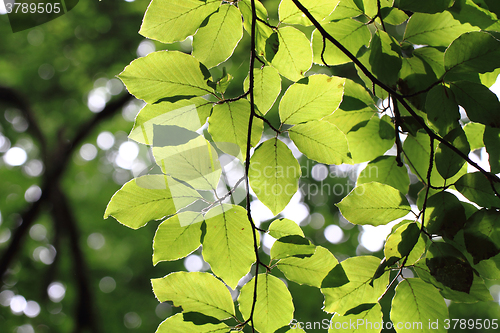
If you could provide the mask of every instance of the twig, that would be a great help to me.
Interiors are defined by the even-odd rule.
[[[252,332],[255,332],[254,318],[254,314],[257,297],[258,275],[260,262],[258,244],[256,232],[256,226],[251,215],[250,194],[249,179],[250,157],[250,153],[252,130],[253,120],[256,115],[255,107],[254,84],[254,66],[256,57],[256,45],[255,41],[256,37],[256,27],[257,17],[256,13],[255,0],[251,0],[252,19],[251,24],[251,47],[249,83],[250,104],[251,110],[248,123],[247,144],[246,150],[245,171],[246,195],[246,204],[247,216],[252,228],[254,246],[254,250],[256,258],[255,267],[255,281],[252,305],[249,317],[245,323],[249,321],[251,322]]]
[[[240,178],[235,184],[225,195],[209,205],[209,206],[203,209],[202,212],[203,214],[215,206],[220,203],[232,194],[243,180],[246,178],[244,176]]]
[[[262,120],[272,129],[277,133],[281,133],[281,131],[277,129],[264,117],[257,114],[255,114],[255,118],[256,116],[257,118]]]
[[[384,31],[386,31],[386,29],[381,13],[381,4],[380,0],[377,0],[377,15],[380,19],[383,30]]]
[[[321,59],[322,61],[326,67],[330,68],[332,66],[329,66],[326,62],[324,58],[324,54],[326,49],[326,40],[324,36],[322,36],[322,40],[323,46],[322,44]]]
[[[239,96],[233,98],[225,99],[220,100],[215,103],[216,104],[222,104],[230,102],[232,102],[236,101],[245,97],[249,94],[249,91],[246,91],[245,93]]]
[[[398,166],[399,167],[403,167],[404,165],[401,158],[402,152],[403,151],[402,146],[399,129],[401,126],[401,117],[398,106],[397,102],[391,94],[390,97],[393,105],[395,120],[395,140],[397,151],[396,161]]]
[[[277,30],[277,27],[270,24],[266,21],[258,17],[257,16],[256,20],[264,24],[270,28],[274,30]]]

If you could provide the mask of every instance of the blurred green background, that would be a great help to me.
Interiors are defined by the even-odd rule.
[[[28,333],[37,332],[154,332],[161,321],[179,310],[166,303],[159,304],[152,293],[149,280],[179,270],[207,270],[199,250],[185,260],[152,266],[152,241],[158,222],[151,222],[144,228],[134,231],[121,225],[113,219],[103,220],[102,216],[108,201],[118,188],[133,177],[147,172],[154,166],[147,148],[128,141],[127,136],[143,103],[130,97],[115,77],[132,60],[155,50],[168,48],[191,52],[190,40],[168,46],[145,40],[138,32],[148,1],[81,0],[69,13],[39,26],[13,33],[7,16],[0,6],[0,332]],[[339,260],[356,255],[371,254],[382,257],[383,240],[390,229],[359,228],[342,219],[334,205],[353,188],[358,169],[350,167],[331,167],[315,163],[302,156],[300,160],[304,177],[301,181],[302,194],[295,195],[289,207],[281,215],[300,223],[305,233],[314,243],[329,248]],[[289,287],[294,297],[295,317],[298,321],[320,321],[331,316],[321,311],[323,298],[318,289],[289,282]],[[221,78],[224,66],[235,78],[226,95],[237,96],[243,92],[243,81],[248,72],[249,38],[246,34],[231,60],[211,70],[214,80]],[[495,302],[475,305],[450,305],[451,318],[500,318],[498,299],[500,287],[490,283]],[[266,228],[272,217],[265,207],[254,201],[251,208],[262,228]],[[263,0],[272,18],[276,19],[279,0]],[[351,65],[332,69],[337,75],[356,76]],[[276,104],[268,114],[272,123],[279,124]],[[263,237],[264,250],[268,252],[273,240]],[[410,193],[415,197],[420,187],[414,184]],[[291,82],[284,79],[282,93]],[[390,293],[383,299],[388,309]],[[281,277],[281,273],[276,269],[272,272]],[[326,71],[318,66],[313,71]]]

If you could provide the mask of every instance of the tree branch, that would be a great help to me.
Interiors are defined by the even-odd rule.
[[[396,98],[401,104],[419,124],[426,132],[430,137],[438,141],[449,148],[462,158],[481,172],[491,182],[496,182],[500,183],[500,178],[493,174],[485,170],[458,149],[438,135],[422,120],[408,104],[405,100],[404,97],[379,80],[347,49],[324,29],[321,25],[303,5],[297,0],[292,0],[295,5],[299,8],[313,24],[323,36],[331,42],[337,47],[372,81],[374,85],[377,85]]]
[[[45,136],[41,130],[35,117],[30,105],[27,101],[28,100],[25,96],[21,96],[17,91],[9,87],[0,86],[0,100],[12,105],[19,109],[28,123],[28,130],[33,136],[39,144],[42,158],[47,156],[46,154],[48,149]],[[46,163],[45,159],[43,162]]]

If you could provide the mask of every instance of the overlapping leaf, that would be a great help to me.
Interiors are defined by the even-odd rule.
[[[269,274],[259,274],[257,279],[257,298],[255,303],[254,322],[256,330],[262,332],[274,332],[280,327],[289,325],[293,317],[294,307],[292,301],[292,297],[287,287],[281,280],[274,276]],[[255,284],[255,277],[242,287],[240,295],[238,299],[239,303],[239,308],[244,318],[248,319],[250,315],[252,307]]]
[[[147,175],[132,180],[127,183],[113,195],[105,211],[104,218],[111,216],[115,217],[119,222],[133,229],[137,229],[143,226],[148,222],[152,220],[157,220],[169,215],[175,214],[179,210],[201,198],[198,192],[180,183],[169,176],[161,175]]]
[[[164,43],[171,43],[184,40],[187,37],[196,33],[202,22],[220,6],[220,1],[216,0],[201,1],[193,0],[153,0],[150,4],[146,13],[139,33],[146,37],[160,41]]]
[[[330,77],[326,75],[312,75],[292,85],[288,88],[280,102],[279,109],[280,118],[283,123],[292,124],[297,124],[313,120],[319,119],[332,113],[338,108],[342,100],[344,89],[345,79],[338,77]]]
[[[130,63],[119,76],[124,83],[130,93],[136,97],[142,99],[148,103],[153,103],[163,99],[178,96],[199,96],[208,94],[214,91],[207,83],[208,79],[202,71],[199,62],[193,57],[184,53],[176,51],[159,51],[151,53],[144,57],[135,60]]]
[[[154,292],[159,302],[172,301],[175,306],[181,306],[185,312],[199,312],[211,317],[222,320],[233,316],[235,311],[233,302],[229,291],[224,284],[210,273],[196,272],[175,272],[161,278],[151,280]]]
[[[207,24],[199,29],[193,40],[193,56],[196,58],[208,68],[216,66],[230,57],[243,35],[243,30],[241,18],[241,14],[238,8],[232,5],[222,5],[217,12],[210,16]]]
[[[375,226],[388,223],[396,219],[403,217],[409,213],[411,209],[407,200],[398,190],[388,185],[373,182],[360,185],[353,189],[337,206],[345,218],[353,224],[369,224]]]
[[[240,279],[250,271],[250,267],[255,261],[255,257],[252,228],[246,214],[246,210],[240,206],[228,205],[223,205],[212,208],[205,216],[206,232],[203,242],[203,257],[211,266],[213,272],[222,279],[231,288],[235,289]]]
[[[283,142],[277,139],[270,139],[261,144],[255,151],[250,161],[249,179],[252,189],[260,200],[276,215],[284,209],[292,197],[298,190],[298,180],[301,174],[300,166],[290,150]]]

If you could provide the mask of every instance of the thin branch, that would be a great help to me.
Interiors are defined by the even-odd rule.
[[[246,195],[246,204],[247,216],[252,228],[254,246],[254,250],[256,258],[255,267],[255,281],[252,305],[251,311],[247,322],[250,321],[252,328],[252,332],[255,332],[254,318],[254,314],[257,297],[258,276],[260,263],[256,226],[254,222],[251,214],[249,178],[250,158],[250,153],[252,130],[253,120],[256,115],[255,107],[254,84],[254,66],[256,57],[256,27],[257,17],[256,13],[255,0],[251,0],[252,19],[251,24],[251,52],[249,70],[249,83],[250,104],[251,110],[248,123],[247,144],[246,150],[245,171]]]
[[[326,67],[330,68],[332,66],[329,66],[326,62],[324,58],[324,54],[326,50],[326,40],[324,36],[322,36],[323,40],[322,39],[323,46],[322,44],[321,59],[323,63]]]
[[[225,99],[220,100],[214,104],[222,104],[230,102],[233,102],[241,99],[245,97],[249,94],[249,91],[246,91],[245,93],[239,96],[233,98]]]
[[[243,177],[241,177],[229,191],[223,196],[214,202],[212,203],[207,207],[202,210],[203,215],[204,214],[209,210],[215,206],[220,203],[232,194],[243,180],[245,179],[244,175]]]
[[[372,81],[374,85],[377,85],[396,98],[401,104],[419,124],[426,132],[429,136],[438,141],[452,150],[463,159],[476,168],[491,182],[496,182],[500,183],[500,178],[482,168],[465,154],[448,142],[434,132],[415,112],[408,104],[405,100],[404,97],[379,80],[348,50],[324,29],[321,25],[303,5],[297,0],[292,0],[295,5],[299,8],[313,24],[323,36],[331,42],[337,47]]]
[[[270,24],[266,21],[258,17],[257,16],[256,20],[264,24],[270,28],[274,30],[277,30],[277,27]]]
[[[256,116],[257,118],[262,120],[272,129],[277,133],[281,133],[281,131],[277,129],[264,117],[257,114],[255,114],[255,118]]]
[[[380,0],[377,0],[377,15],[380,19],[383,30],[384,31],[386,31],[386,29],[381,13],[381,4]]]
[[[426,189],[424,200],[421,212],[422,219],[421,220],[421,232],[425,231],[424,230],[425,214],[429,193],[429,190],[431,186],[431,175],[434,162],[433,157],[434,159],[434,140],[432,137],[430,140],[430,150],[429,165],[426,177],[427,180]]]
[[[19,109],[28,123],[28,129],[39,144],[42,158],[46,158],[47,146],[46,140],[45,136],[41,130],[35,117],[32,109],[25,96],[21,96],[17,91],[11,88],[7,87],[0,86],[0,100],[12,105]],[[43,162],[46,163],[45,159]]]
[[[402,95],[402,97],[407,98],[415,97],[416,96],[420,94],[428,92],[434,87],[444,81],[441,80],[443,79],[439,79],[439,80],[433,83],[428,87],[424,89],[419,91],[412,94],[406,95]],[[444,78],[444,75],[443,76]]]
[[[397,151],[396,160],[398,167],[403,167],[404,165],[402,161],[401,157],[403,150],[400,136],[400,132],[399,130],[402,124],[401,117],[399,110],[398,104],[397,100],[394,99],[394,96],[390,95],[391,100],[393,105],[395,120],[395,140]]]

